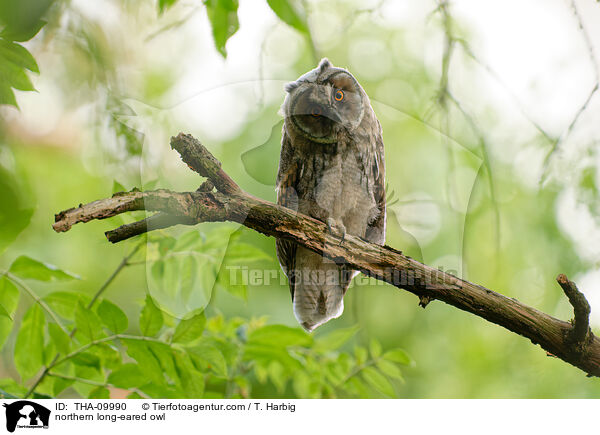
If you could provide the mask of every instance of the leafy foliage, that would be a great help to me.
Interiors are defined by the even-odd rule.
[[[218,397],[246,398],[278,395],[300,397],[363,397],[372,395],[396,396],[395,386],[402,380],[400,365],[411,364],[410,358],[399,348],[383,353],[379,342],[371,340],[369,355],[365,348],[357,345],[354,351],[343,350],[355,337],[358,327],[340,329],[315,337],[298,328],[275,324],[267,325],[263,319],[224,318],[220,313],[207,317],[205,310],[197,310],[178,320],[163,312],[151,295],[147,295],[139,314],[139,335],[127,333],[132,323],[126,314],[116,304],[105,298],[93,304],[89,299],[70,292],[58,291],[45,296],[43,301],[34,302],[24,316],[17,334],[15,350],[15,365],[21,377],[21,383],[2,380],[5,395],[25,396],[25,383],[34,377],[45,364],[50,368],[35,392],[53,398],[68,388],[87,398],[108,398],[113,388],[127,389],[132,397],[177,398]],[[11,323],[19,296],[16,284],[27,286],[16,277],[41,282],[62,279],[72,279],[74,275],[51,265],[21,255],[14,261],[9,273],[1,277],[0,318]],[[148,246],[171,247],[163,253],[185,253],[189,257],[215,248],[209,243],[197,243],[203,238],[193,229],[175,240],[166,235],[155,236]],[[253,259],[249,254],[264,255],[260,251],[247,248],[233,250],[233,259]],[[26,287],[28,294],[34,291]]]
[[[0,32],[0,103],[18,107],[13,90],[30,91],[35,90],[26,72],[30,71],[39,74],[39,69],[35,60],[28,50],[18,43],[26,41],[34,37],[46,23],[42,18],[43,15],[52,4],[54,0],[44,0],[40,1],[28,0],[19,3],[3,0],[0,4],[0,24],[3,28]]]

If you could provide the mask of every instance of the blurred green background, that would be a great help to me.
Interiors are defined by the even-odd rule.
[[[232,224],[210,224],[165,230],[152,239],[111,245],[102,233],[134,218],[128,215],[80,225],[61,235],[51,230],[54,213],[132,187],[192,190],[202,183],[168,147],[168,138],[183,130],[197,136],[221,161],[225,169],[248,193],[275,202],[274,183],[278,164],[283,84],[314,68],[322,56],[350,70],[364,87],[383,126],[387,168],[388,204],[387,244],[419,260],[495,290],[565,320],[573,314],[554,277],[563,272],[578,283],[592,304],[592,327],[597,327],[600,244],[598,98],[596,92],[598,64],[594,55],[600,8],[592,2],[530,2],[510,29],[491,25],[492,21],[512,18],[516,4],[500,8],[487,2],[310,1],[158,1],[51,1],[14,5],[4,0],[0,9],[3,28],[0,56],[8,44],[22,44],[36,59],[40,74],[0,67],[1,98],[0,115],[0,184],[3,206],[0,269],[5,270],[22,254],[81,276],[80,280],[27,281],[40,298],[58,291],[72,293],[74,307],[81,293],[92,296],[138,242],[142,248],[102,294],[127,313],[129,334],[139,333],[138,318],[148,292],[165,312],[165,331],[191,312],[204,311],[208,321],[205,333],[220,337],[220,351],[230,363],[223,345],[247,346],[239,331],[260,329],[262,324],[296,327],[287,284],[233,285],[227,265],[278,271],[274,240]],[[567,398],[599,397],[600,383],[519,336],[437,301],[422,310],[413,295],[359,276],[347,293],[344,316],[317,329],[314,340],[342,330],[353,336],[338,349],[302,338],[289,343],[314,349],[315,360],[301,360],[307,371],[295,376],[282,358],[282,367],[270,364],[269,354],[253,357],[245,347],[239,372],[225,376],[238,389],[233,393],[205,372],[203,392],[219,397]],[[361,367],[362,349],[370,348],[370,359],[379,355],[378,342],[384,351],[401,348],[415,361],[401,366],[403,381],[393,368],[377,366],[388,378],[392,391],[374,375],[361,375],[365,385],[342,390],[307,385],[314,361],[348,358],[352,367]],[[33,300],[24,293],[12,314],[1,319],[3,347],[0,369],[3,389],[15,396],[31,387],[36,370],[26,379],[14,362],[20,326]],[[90,389],[74,382],[62,387],[43,385],[40,394],[67,396],[90,395]],[[115,368],[105,363],[94,372],[79,371],[68,374],[103,381]],[[132,388],[109,388],[111,397],[121,397]],[[164,256],[178,250],[183,252],[173,264]],[[174,244],[184,233],[192,248]],[[47,365],[55,349],[48,346],[42,358]],[[334,384],[335,374],[323,374],[323,384]],[[134,358],[144,370],[142,360],[122,354],[124,364]],[[159,398],[168,393],[140,389]],[[48,331],[42,333],[46,344],[53,340]]]

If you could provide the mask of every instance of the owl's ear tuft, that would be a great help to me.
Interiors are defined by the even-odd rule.
[[[284,90],[288,93],[290,93],[300,85],[300,82],[296,81],[292,82],[290,82],[286,84],[285,83]]]
[[[319,70],[319,72],[323,72],[324,70],[333,66],[330,61],[326,58],[323,58],[320,62],[318,66]]]

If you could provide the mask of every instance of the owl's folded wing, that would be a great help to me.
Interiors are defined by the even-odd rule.
[[[368,226],[366,233],[366,239],[374,243],[383,244],[385,240],[386,222],[386,199],[385,176],[385,166],[384,147],[381,127],[378,122],[378,131],[375,140],[375,153],[371,167],[367,170],[369,175],[373,180],[373,192],[375,199],[376,205],[379,211],[377,217]]]
[[[289,208],[296,211],[298,207],[297,187],[300,170],[298,163],[294,158],[289,137],[284,129],[282,139],[282,147],[278,174],[277,179],[277,204]],[[295,263],[297,244],[288,240],[276,239],[276,245],[277,255],[280,264],[289,281],[291,296],[293,301],[294,295],[295,281],[293,272],[295,269]]]

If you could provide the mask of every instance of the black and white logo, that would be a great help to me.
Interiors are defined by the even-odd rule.
[[[31,401],[24,400],[20,400],[9,404],[4,404],[6,415],[6,429],[10,432],[14,432],[16,428],[25,428],[29,429],[42,428],[48,428],[51,411],[43,406]]]

